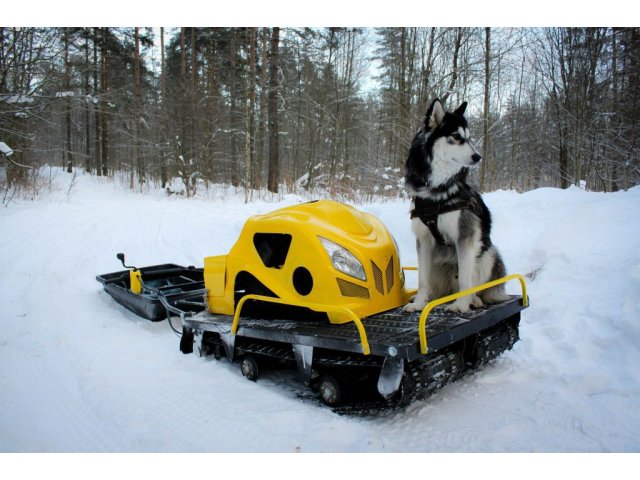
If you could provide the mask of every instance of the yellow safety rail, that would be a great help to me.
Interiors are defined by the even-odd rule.
[[[370,355],[370,348],[365,330],[361,320],[353,311],[345,307],[318,304],[301,302],[293,302],[290,300],[285,300],[278,298],[251,294],[245,296],[239,301],[235,311],[231,329],[231,333],[235,335],[237,332],[241,310],[245,302],[252,300],[308,308],[317,312],[343,314],[347,316],[356,325],[360,338],[364,355]]]
[[[419,269],[415,266],[403,266],[401,267],[403,271],[416,271]],[[410,289],[406,290],[408,296],[411,297],[417,294],[417,289]]]
[[[428,316],[432,309],[438,306],[455,300],[462,297],[482,291],[507,282],[516,279],[520,281],[522,292],[522,298],[523,306],[528,306],[528,299],[525,278],[519,274],[513,274],[457,293],[434,300],[428,303],[422,312],[419,321],[419,330],[420,350],[422,354],[426,354],[428,350],[427,345],[426,322]]]

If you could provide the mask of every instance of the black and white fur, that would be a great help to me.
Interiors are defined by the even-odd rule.
[[[445,112],[440,101],[436,98],[427,111],[424,124],[414,138],[406,164],[405,186],[412,198],[412,209],[416,208],[416,201],[442,208],[455,204],[464,203],[464,208],[439,214],[436,225],[441,241],[437,241],[431,231],[419,217],[412,218],[412,228],[417,240],[418,272],[418,291],[412,302],[404,307],[405,311],[420,311],[431,300],[473,287],[504,276],[506,271],[503,261],[490,239],[491,215],[480,195],[466,182],[469,168],[480,161],[481,157],[470,141],[470,134],[464,114],[467,104],[463,103],[453,112]],[[460,298],[446,308],[452,311],[464,313],[471,308],[481,307],[485,303],[493,303],[507,300],[503,285],[501,285],[479,293]]]

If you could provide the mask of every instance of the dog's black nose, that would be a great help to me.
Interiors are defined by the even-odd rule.
[[[481,160],[482,156],[476,153],[472,155],[472,159],[473,163],[477,163]]]

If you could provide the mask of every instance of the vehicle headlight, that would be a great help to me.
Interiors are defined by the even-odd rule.
[[[366,276],[363,265],[358,260],[352,253],[343,247],[323,237],[318,237],[329,256],[334,267],[339,271],[366,282]]]

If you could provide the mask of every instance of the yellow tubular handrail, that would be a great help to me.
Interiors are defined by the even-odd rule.
[[[524,307],[528,306],[528,300],[526,284],[524,277],[519,274],[513,274],[457,293],[434,300],[428,303],[422,312],[419,321],[419,330],[420,350],[422,354],[426,354],[428,350],[427,347],[426,320],[431,310],[437,306],[453,301],[459,298],[479,292],[507,282],[516,279],[520,281],[522,292],[522,301]]]
[[[245,302],[252,300],[308,308],[318,312],[344,314],[350,318],[354,323],[358,331],[360,338],[364,355],[370,355],[370,348],[365,330],[360,318],[351,310],[345,307],[333,306],[320,304],[299,302],[272,297],[252,294],[245,296],[239,301],[235,311],[231,329],[231,334],[236,335],[239,323],[240,313]]]
[[[417,293],[417,289],[413,288],[415,289],[405,289],[406,294],[409,298],[415,296]],[[403,271],[416,271],[419,269],[415,266],[403,266],[401,267]]]

